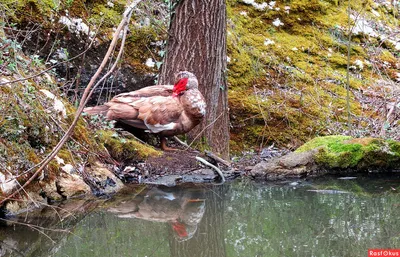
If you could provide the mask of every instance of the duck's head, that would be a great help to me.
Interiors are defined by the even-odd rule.
[[[173,95],[176,96],[182,95],[186,90],[193,89],[197,89],[198,87],[198,81],[196,77],[193,73],[186,71],[181,71],[176,74],[175,75],[175,82],[173,91]]]

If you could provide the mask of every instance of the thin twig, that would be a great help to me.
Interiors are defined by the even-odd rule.
[[[46,228],[39,226],[31,224],[9,220],[1,218],[0,219],[0,220],[15,224],[19,225],[23,225],[35,230],[49,239],[52,243],[56,243],[52,238],[43,231],[41,230],[44,230],[56,232],[63,232],[67,233],[72,234],[72,232],[68,230],[62,229],[52,229]]]
[[[174,136],[173,139],[180,144],[186,147],[187,147],[188,150],[190,147],[187,143],[181,140],[176,136]]]
[[[221,183],[219,184],[223,184],[226,181],[224,176],[221,170],[217,167],[210,163],[204,159],[198,156],[196,156],[196,159],[201,162],[207,166],[208,166],[214,169],[221,178]]]
[[[214,152],[209,151],[205,151],[205,154],[209,157],[213,159],[218,162],[219,162],[228,167],[231,167],[231,163],[229,161],[225,160],[222,158],[213,153]]]

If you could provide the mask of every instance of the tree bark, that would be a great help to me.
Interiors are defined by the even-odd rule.
[[[199,88],[206,99],[207,105],[207,113],[205,118],[202,123],[190,132],[188,134],[189,142],[195,139],[201,140],[210,146],[213,151],[218,153],[225,158],[229,156],[229,119],[227,93],[227,86],[225,74],[226,68],[226,7],[225,0],[181,0],[177,5],[175,9],[175,13],[172,17],[167,48],[167,53],[161,71],[159,82],[161,84],[174,83],[174,74],[179,71],[186,70],[194,73],[197,77],[199,81]]]

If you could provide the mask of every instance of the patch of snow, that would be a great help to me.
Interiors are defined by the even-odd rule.
[[[363,61],[362,61],[358,59],[354,61],[354,64],[356,67],[357,68],[360,70],[363,70],[364,66],[364,65]]]
[[[108,5],[111,9],[112,8],[114,7],[114,3],[110,1],[107,2],[107,7]]]
[[[266,46],[275,44],[276,43],[272,40],[267,38],[266,40],[265,38],[264,45]]]
[[[61,170],[65,172],[70,174],[74,171],[74,167],[70,164],[68,164],[64,165],[62,168],[61,166]]]
[[[258,10],[263,11],[268,5],[268,4],[264,2],[264,3],[259,4],[255,3],[254,2],[253,7],[257,9]]]
[[[67,116],[67,114],[66,109],[64,105],[54,94],[47,90],[43,89],[40,90],[40,91],[49,98],[53,100],[54,102],[53,106],[54,110],[58,113],[61,113],[64,118],[68,117]]]
[[[353,33],[355,34],[359,34],[362,33],[373,37],[377,37],[378,35],[375,31],[373,27],[369,24],[368,20],[367,20],[363,18],[357,18],[353,15],[351,15],[351,18],[356,21],[353,29]]]
[[[268,4],[264,2],[260,4],[255,2],[254,0],[241,0],[244,4],[251,5],[258,10],[262,11],[265,10],[266,7],[268,7]]]
[[[68,60],[67,51],[68,50],[64,48],[60,48],[56,50],[56,55],[58,59],[63,60],[63,61]]]
[[[60,23],[67,26],[69,31],[79,35],[79,34],[83,34],[93,37],[95,33],[92,31],[91,33],[89,26],[84,23],[81,18],[70,18],[66,16],[61,16],[59,23]]]
[[[155,67],[155,63],[152,58],[148,58],[145,63],[145,65],[151,68]]]
[[[63,159],[56,155],[55,158],[56,162],[59,164],[65,164]]]
[[[7,194],[11,192],[18,184],[16,180],[12,175],[11,178],[7,178],[4,174],[0,172],[0,189],[1,189],[3,193]]]
[[[397,38],[394,40],[389,39],[388,41],[392,43],[394,46],[396,50],[400,51],[400,38]]]
[[[294,47],[290,50],[294,51],[298,51],[298,48],[296,47]]]
[[[246,11],[242,11],[241,10],[240,15],[245,16],[247,16],[247,12]]]
[[[278,27],[283,25],[285,24],[281,22],[279,18],[277,18],[271,23],[275,26]]]
[[[0,78],[0,83],[7,83],[11,81],[3,77]],[[4,84],[9,88],[11,88],[11,85],[9,84]]]

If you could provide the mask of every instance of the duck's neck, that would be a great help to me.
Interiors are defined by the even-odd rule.
[[[180,100],[183,105],[186,114],[194,119],[200,119],[204,117],[205,113],[206,104],[199,90],[195,89],[190,89],[185,92],[185,94],[180,97]]]

